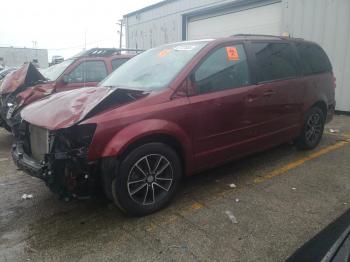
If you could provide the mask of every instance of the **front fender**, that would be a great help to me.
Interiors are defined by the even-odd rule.
[[[188,164],[192,162],[191,159],[193,155],[192,152],[192,143],[189,135],[178,125],[176,123],[158,119],[149,119],[137,122],[127,126],[118,132],[107,144],[102,153],[102,157],[106,157],[117,156],[121,154],[132,144],[138,140],[146,137],[152,135],[158,135],[156,134],[166,135],[170,136],[175,139],[179,142],[183,150],[185,160]]]

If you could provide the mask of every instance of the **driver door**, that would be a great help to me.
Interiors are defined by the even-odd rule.
[[[255,136],[256,125],[263,121],[264,116],[260,114],[263,103],[262,97],[259,90],[251,82],[250,71],[245,49],[242,43],[221,46],[210,53],[191,75],[192,83],[194,86],[196,94],[190,97],[190,105],[193,127],[193,139],[195,166],[199,169],[204,169],[236,157],[252,149],[248,142]]]

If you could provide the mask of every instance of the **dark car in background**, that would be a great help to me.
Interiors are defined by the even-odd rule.
[[[335,79],[330,61],[321,47],[314,43],[298,39],[271,36],[251,35],[237,35],[228,38],[182,42],[165,45],[146,51],[124,64],[103,81],[99,86],[55,94],[27,106],[21,113],[23,121],[18,127],[16,139],[12,152],[14,163],[28,173],[44,180],[51,190],[64,198],[76,197],[96,185],[101,186],[107,196],[126,212],[133,215],[146,215],[162,208],[172,199],[180,184],[181,178],[244,156],[292,141],[301,149],[313,149],[318,145],[322,137],[325,123],[332,119],[335,106]]]
[[[0,125],[10,131],[12,126],[19,121],[19,112],[21,108],[41,98],[56,92],[60,92],[88,86],[95,86],[103,79],[121,65],[136,54],[122,54],[121,51],[136,51],[138,50],[107,48],[95,48],[83,52],[69,59],[45,69],[38,69],[31,63],[26,63],[19,69],[6,77],[3,81],[0,87]]]

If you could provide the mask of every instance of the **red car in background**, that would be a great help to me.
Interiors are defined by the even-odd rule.
[[[0,125],[10,131],[12,126],[19,122],[19,111],[25,106],[41,98],[56,92],[60,92],[87,86],[95,86],[103,79],[121,65],[136,54],[121,54],[121,51],[137,51],[139,50],[107,48],[94,48],[87,51],[84,51],[75,56],[60,63],[45,69],[38,69],[31,63],[26,63],[19,69],[9,74],[3,81],[0,87]]]
[[[183,42],[165,45],[144,52],[125,63],[102,82],[100,86],[64,92],[50,96],[28,106],[21,113],[23,121],[18,128],[16,140],[12,152],[15,163],[28,173],[44,180],[52,191],[67,199],[82,195],[84,191],[98,185],[103,188],[107,196],[126,212],[133,215],[146,215],[162,208],[171,200],[179,187],[181,178],[241,157],[291,141],[300,149],[312,149],[318,145],[322,137],[325,123],[332,119],[335,106],[335,82],[330,61],[321,47],[314,43],[298,39],[256,35],[239,35],[215,40],[203,40]]]

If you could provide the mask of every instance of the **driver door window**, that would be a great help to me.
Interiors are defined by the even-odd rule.
[[[197,93],[205,93],[218,91],[233,88],[249,85],[250,83],[248,64],[246,55],[242,44],[237,44],[219,48],[209,55],[194,73],[194,78],[197,89]]]
[[[84,61],[76,67],[73,71],[69,73],[68,78],[68,83],[76,83],[95,82],[99,82],[104,79],[107,75],[107,70],[104,62],[102,61]]]

